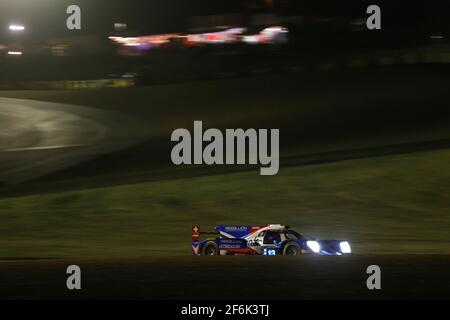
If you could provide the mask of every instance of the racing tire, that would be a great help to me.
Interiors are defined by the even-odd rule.
[[[207,241],[202,248],[202,255],[205,256],[212,256],[219,255],[219,249],[217,244],[213,241]]]
[[[300,247],[297,243],[293,242],[286,244],[284,248],[283,249],[283,255],[292,256],[297,256],[302,254]]]

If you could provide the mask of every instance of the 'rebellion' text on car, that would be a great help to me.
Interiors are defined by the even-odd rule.
[[[345,240],[318,240],[314,238],[306,237],[287,226],[279,224],[272,224],[261,226],[231,226],[221,225],[214,227],[215,231],[209,232],[202,232],[199,226],[192,227],[192,251],[194,256],[215,255],[267,255],[271,256],[282,255],[291,255],[293,256],[305,254],[328,255],[349,255],[352,251],[349,241]],[[201,239],[205,235],[211,238]]]

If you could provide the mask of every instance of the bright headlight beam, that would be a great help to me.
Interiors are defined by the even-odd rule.
[[[320,244],[316,241],[307,241],[307,246],[315,253],[319,253],[321,248],[320,249]]]
[[[350,245],[346,240],[345,242],[341,242],[340,244],[341,252],[345,254],[350,253],[351,253],[351,249]]]
[[[22,55],[22,52],[18,51],[10,51],[9,50],[8,55]]]

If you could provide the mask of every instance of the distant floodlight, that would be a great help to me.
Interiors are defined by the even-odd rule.
[[[9,50],[8,55],[16,55],[17,56],[22,55],[22,52],[18,51],[10,51]]]
[[[10,25],[9,28],[9,30],[14,31],[24,31],[25,29],[25,27],[21,25]]]

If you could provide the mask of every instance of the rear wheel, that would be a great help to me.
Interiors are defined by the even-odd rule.
[[[202,249],[202,255],[206,256],[210,255],[209,256],[219,255],[219,250],[218,246],[215,242],[211,241],[210,241],[206,243],[205,244]]]
[[[283,255],[295,256],[300,255],[301,255],[301,251],[300,247],[297,243],[291,242],[293,243],[289,243],[284,247],[283,251]]]

